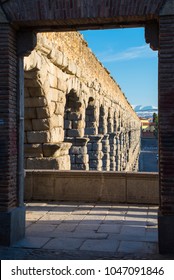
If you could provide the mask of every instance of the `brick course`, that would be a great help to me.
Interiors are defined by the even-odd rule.
[[[7,24],[0,24],[0,67],[1,71],[0,76],[0,211],[3,211],[11,209],[17,205],[17,155],[18,151],[17,146],[18,131],[17,114],[17,68],[16,43],[16,35],[12,28]]]
[[[159,134],[160,156],[159,169],[160,167],[161,203],[161,210],[163,214],[174,213],[174,181],[173,177],[174,163],[173,159],[174,151],[173,138],[174,132],[173,128],[174,124],[174,116],[173,112],[174,96],[174,90],[173,86],[174,82],[174,66],[173,68],[174,58],[173,59],[174,49],[173,39],[174,31],[174,16],[169,16],[160,18],[160,38],[159,61],[159,109],[160,113],[159,118]]]
[[[88,26],[112,25],[117,24],[122,22],[131,24],[131,23],[136,21],[138,23],[148,20],[156,19],[159,13],[159,11],[165,0],[126,0],[122,1],[94,0],[88,1],[84,0],[80,1],[74,0],[68,1],[70,0],[61,1],[63,0],[51,0],[53,1],[45,0],[30,1],[24,0],[12,0],[4,3],[3,6],[10,20],[19,24],[38,27],[38,29],[45,25],[50,26],[58,26],[69,29],[68,25],[75,27],[84,28]],[[92,19],[95,18],[95,21]]]

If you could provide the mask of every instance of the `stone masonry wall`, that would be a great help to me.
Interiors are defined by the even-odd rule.
[[[25,58],[25,167],[28,169],[84,170],[129,171],[137,170],[140,145],[140,123],[139,119],[126,99],[120,88],[110,75],[109,73],[97,59],[88,47],[82,36],[77,32],[62,32],[60,33],[50,33],[38,34],[38,42],[36,48],[29,57]]]

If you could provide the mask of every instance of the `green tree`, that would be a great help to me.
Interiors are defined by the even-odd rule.
[[[153,122],[155,123],[158,119],[158,115],[155,113],[153,113]]]
[[[157,139],[158,137],[158,116],[155,112],[153,115],[153,122],[155,123],[155,127],[154,134]]]

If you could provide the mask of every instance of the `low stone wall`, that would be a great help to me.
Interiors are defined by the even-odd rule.
[[[25,200],[52,200],[75,201],[104,202],[127,203],[152,204],[159,204],[159,192],[158,173],[143,173],[121,172],[108,172],[86,171],[68,171],[34,170],[36,171],[27,170],[25,180]]]

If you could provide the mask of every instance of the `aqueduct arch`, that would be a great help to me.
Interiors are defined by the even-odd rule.
[[[71,170],[126,171],[137,171],[138,167],[138,160],[140,148],[140,121],[118,85],[88,47],[86,42],[79,32],[72,32],[42,33],[37,34],[37,45],[30,55],[24,59],[24,115],[25,119],[24,124],[24,150],[25,168],[32,170],[40,169]],[[127,133],[132,131],[134,145],[135,149],[128,148]],[[123,144],[118,147],[119,143],[116,140],[121,132]],[[106,115],[101,111],[102,106],[106,110]],[[120,124],[117,128],[117,114]],[[120,161],[119,165],[116,163]]]
[[[10,244],[24,235],[25,219],[23,203],[23,177],[21,172],[23,167],[22,163],[23,123],[23,72],[22,57],[30,52],[35,46],[35,37],[34,32],[45,31],[54,31],[82,29],[112,28],[145,26],[146,41],[149,43],[152,49],[158,49],[159,53],[159,140],[160,160],[159,158],[160,192],[159,231],[159,245],[161,253],[170,252],[174,252],[174,158],[173,108],[174,106],[173,91],[174,57],[173,33],[174,21],[174,0],[145,0],[135,1],[129,0],[121,1],[107,1],[103,0],[87,1],[38,0],[34,1],[24,0],[0,0],[0,7],[0,96],[1,100],[0,107],[0,196],[0,236],[1,244]]]

